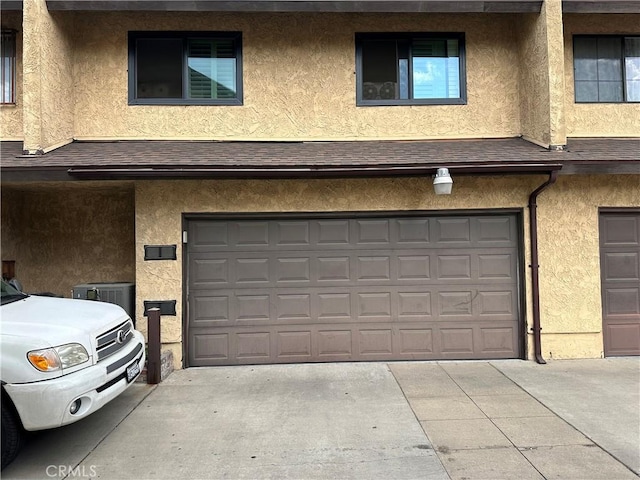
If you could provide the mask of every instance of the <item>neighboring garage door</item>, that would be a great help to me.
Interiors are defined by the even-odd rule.
[[[516,215],[500,215],[407,217],[241,219],[227,220],[190,219],[188,223],[188,293],[187,336],[188,364],[192,366],[270,363],[428,359],[520,358],[522,354],[518,275],[518,223]]]
[[[604,352],[606,356],[640,355],[640,212],[600,213],[600,238],[603,320]]]

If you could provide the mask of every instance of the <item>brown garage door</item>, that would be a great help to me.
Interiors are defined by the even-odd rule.
[[[640,355],[640,212],[600,213],[600,238],[604,350],[605,356]]]
[[[188,231],[188,362],[190,366],[301,362],[432,359],[521,358],[519,310],[517,216],[511,215],[441,217],[264,219],[248,220],[190,220]]]

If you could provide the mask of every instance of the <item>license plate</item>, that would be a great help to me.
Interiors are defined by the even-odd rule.
[[[127,367],[126,372],[127,378],[127,382],[129,383],[135,379],[140,373],[140,368],[138,362],[136,361]]]

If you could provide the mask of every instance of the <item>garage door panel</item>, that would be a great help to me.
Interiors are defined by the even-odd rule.
[[[469,280],[472,278],[471,265],[471,255],[438,255],[437,260],[437,280]]]
[[[317,298],[317,320],[321,322],[349,322],[352,317],[352,305],[351,294],[347,292],[341,293],[318,293]]]
[[[193,335],[190,339],[191,354],[189,362],[193,365],[204,365],[212,363],[225,363],[231,361],[230,352],[230,335],[227,333],[205,333]]]
[[[477,298],[479,311],[478,314],[481,317],[490,317],[496,320],[500,319],[509,320],[514,320],[517,316],[517,310],[516,291],[506,290],[504,291],[480,291]]]
[[[384,329],[361,329],[359,332],[358,351],[361,358],[365,359],[368,357],[374,359],[379,359],[386,356],[390,358],[393,356],[392,338],[393,336],[391,328],[386,328]]]
[[[609,252],[604,255],[604,278],[607,282],[616,280],[629,281],[640,281],[640,252]]]
[[[190,318],[192,326],[197,327],[205,327],[228,326],[232,324],[232,316],[230,310],[230,300],[229,295],[219,294],[215,295],[206,295],[194,297],[191,305],[189,311],[193,312]]]
[[[348,220],[320,220],[315,222],[311,221],[313,226],[315,223],[317,234],[317,244],[325,249],[336,248],[343,248],[350,245],[351,241],[351,222]]]
[[[271,357],[271,334],[267,331],[253,331],[249,332],[238,332],[235,336],[235,356],[239,359],[254,361],[268,361]]]
[[[351,329],[327,329],[326,327],[317,329],[318,356],[322,358],[326,361],[343,360],[351,359],[353,355],[352,339],[353,335]]]
[[[234,298],[235,302],[234,309],[236,314],[235,319],[238,324],[260,324],[269,323],[272,317],[272,312],[270,311],[271,299],[269,294],[247,294],[237,295]]]
[[[637,355],[640,350],[640,323],[635,322],[625,323],[616,323],[612,322],[607,325],[607,334],[610,340],[610,347],[607,353],[608,356],[614,356]]]
[[[603,214],[600,221],[601,241],[601,245],[604,247],[629,246],[640,246],[640,216],[632,214]]]
[[[270,243],[269,227],[270,223],[267,221],[245,221],[241,222],[231,222],[231,244],[237,247],[249,247],[253,248],[260,247],[268,247]]]
[[[374,327],[370,324],[358,324],[343,328],[328,325],[296,326],[282,326],[272,331],[252,331],[236,327],[224,333],[212,334],[194,332],[191,338],[190,364],[194,366],[209,365],[275,363],[329,361],[369,361],[430,359],[513,358],[518,352],[513,347],[517,342],[517,330],[507,326],[500,328],[488,323],[467,327],[444,324],[434,324],[431,328],[421,328],[408,324]]]
[[[413,244],[422,245],[430,244],[430,224],[429,219],[421,218],[416,219],[399,219],[396,223],[395,236],[397,244],[404,246]]]
[[[401,282],[429,281],[431,278],[431,266],[430,255],[420,254],[407,255],[401,253],[396,255],[397,262],[396,263],[397,267],[395,278]]]
[[[258,284],[269,284],[270,280],[269,271],[269,258],[238,258],[235,260],[234,271],[235,275],[234,275],[236,284],[249,284],[253,285]]]
[[[482,327],[479,330],[479,341],[481,351],[488,356],[496,356],[499,354],[509,356],[513,355],[513,345],[517,343],[517,331],[511,326],[498,327],[492,326]]]
[[[439,332],[440,336],[441,352],[446,355],[450,354],[470,355],[474,353],[473,328],[441,328]]]
[[[319,256],[315,265],[317,266],[317,280],[319,284],[326,283],[332,283],[341,282],[339,283],[349,282],[351,278],[351,261],[350,256],[346,255],[342,256],[328,256],[330,257]]]
[[[390,230],[390,221],[385,219],[376,219],[372,220],[357,220],[353,223],[355,238],[355,246],[358,248],[369,248],[373,245],[384,246],[389,245],[391,241]]]
[[[190,269],[191,281],[194,287],[199,288],[214,288],[220,285],[226,285],[229,281],[229,260],[225,258],[195,258],[190,263]]]
[[[412,319],[419,321],[423,321],[432,316],[432,296],[430,292],[418,291],[414,292],[400,291],[398,293],[398,307],[397,318],[402,321],[406,321]]]
[[[435,220],[435,242],[439,244],[456,244],[466,246],[470,246],[471,242],[471,218],[439,218]]]
[[[616,317],[629,315],[634,316],[640,316],[640,286],[636,287],[622,288],[608,288],[605,292],[605,302],[604,307],[607,312],[607,317],[611,320],[615,320]]]
[[[293,246],[309,246],[311,242],[310,231],[310,224],[306,221],[281,221],[274,223],[275,233],[275,245],[279,248],[287,248]]]
[[[307,283],[311,281],[310,273],[311,271],[311,259],[308,257],[296,257],[290,258],[285,257],[275,259],[275,274],[274,272],[275,281],[280,284],[293,283],[299,284],[301,282]]]
[[[495,217],[491,218],[479,218],[472,220],[477,223],[477,228],[475,229],[477,242],[480,244],[489,244],[493,246],[500,245],[513,245],[517,240],[517,234],[516,225],[512,217]]]
[[[600,256],[604,350],[605,356],[640,355],[640,211],[631,211],[627,212],[606,212],[600,214]]]
[[[427,355],[431,355],[434,353],[433,338],[433,329],[429,328],[398,328],[398,335],[396,336],[398,343],[398,354],[400,358],[423,358]]]
[[[307,330],[308,331],[286,331],[277,333],[277,357],[282,360],[309,361],[312,356],[312,352],[311,348],[312,342],[312,336],[311,331]]]
[[[275,314],[277,322],[294,320],[298,322],[304,322],[308,323],[312,320],[311,305],[311,296],[307,293],[301,293],[297,294],[274,294],[277,301],[275,308]]]
[[[190,250],[195,251],[213,248],[229,248],[229,225],[225,222],[191,222],[190,227]]]
[[[360,292],[355,294],[357,304],[356,315],[359,321],[391,321],[391,294],[388,292]]]
[[[498,279],[508,281],[513,280],[516,274],[515,267],[517,264],[515,260],[511,254],[499,254],[483,253],[477,255],[478,268],[477,277],[478,280]]]
[[[463,358],[513,358],[521,355],[518,339],[519,327],[516,216],[423,217],[354,219],[303,219],[256,221],[234,220],[207,220],[190,222],[188,250],[189,306],[188,310],[189,364],[196,365],[412,359]],[[511,344],[505,347],[505,338],[511,338]]]

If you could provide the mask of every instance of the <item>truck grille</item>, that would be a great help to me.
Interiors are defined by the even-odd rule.
[[[121,324],[101,334],[97,338],[97,361],[99,362],[107,358],[126,346],[129,341],[133,338],[133,322],[129,319]]]

